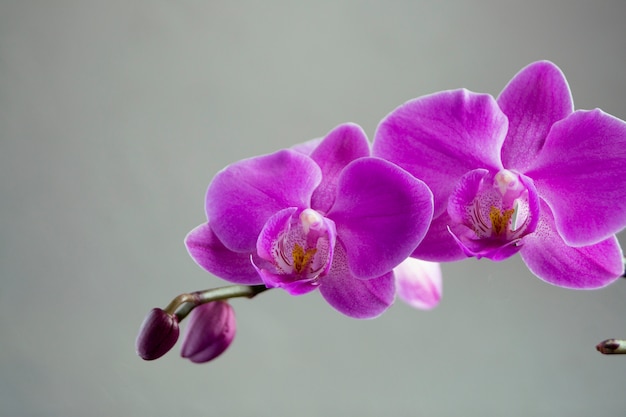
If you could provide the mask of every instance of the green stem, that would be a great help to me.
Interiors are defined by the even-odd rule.
[[[233,285],[231,286],[221,287],[181,294],[173,299],[164,310],[169,314],[176,315],[178,322],[182,321],[196,306],[214,301],[222,300],[239,297],[252,298],[258,294],[269,289],[264,285],[255,285],[251,286],[241,285]]]

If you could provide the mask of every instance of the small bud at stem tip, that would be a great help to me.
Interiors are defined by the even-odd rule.
[[[612,354],[626,354],[626,340],[614,339],[608,339],[599,343],[596,347],[597,350],[603,354],[611,355]]]

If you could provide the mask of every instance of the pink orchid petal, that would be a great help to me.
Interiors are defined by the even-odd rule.
[[[478,94],[462,89],[441,92],[411,100],[392,111],[378,126],[373,145],[373,156],[381,157],[397,164],[428,184],[434,194],[434,215],[437,217],[446,210],[448,197],[461,177],[470,170],[481,168],[497,171],[501,169],[500,150],[506,135],[508,122],[506,116],[502,113],[493,97],[483,94]]]
[[[322,181],[314,192],[311,198],[311,207],[323,213],[327,213],[335,201],[338,179],[342,171],[350,162],[361,157],[366,157],[370,155],[370,150],[367,138],[361,127],[355,124],[347,123],[339,126],[332,130],[316,148],[312,152],[310,156],[320,167],[322,172]]]
[[[593,289],[603,287],[613,282],[623,274],[624,268],[621,249],[615,236],[589,246],[577,247],[568,246],[559,235],[556,229],[553,217],[547,204],[543,203],[541,207],[542,214],[535,232],[525,237],[522,249],[520,253],[531,272],[541,279],[551,284],[562,287],[576,289]]]
[[[296,151],[283,150],[272,154],[251,158],[234,163],[218,173],[211,183],[207,192],[206,203],[207,216],[211,221],[213,230],[225,247],[236,252],[250,252],[255,250],[257,238],[264,224],[271,215],[286,207],[309,208],[311,195],[321,180],[321,171],[317,164],[310,158]]]
[[[508,84],[501,93],[497,100],[498,104],[509,120],[508,132],[502,148],[502,160],[505,167],[522,172],[531,165],[540,152],[551,127],[556,122],[564,118],[573,112],[573,102],[567,81],[559,68],[549,61],[541,61],[530,64],[520,71]]]
[[[360,278],[372,278],[384,275],[410,255],[424,237],[432,218],[432,194],[425,184],[391,163],[377,158],[362,158],[351,163],[343,172],[339,180],[337,200],[327,216],[335,222],[338,239],[345,245],[349,267],[353,274]]]
[[[205,223],[195,228],[189,232],[185,239],[185,244],[190,255],[195,262],[204,269],[213,274],[227,281],[240,284],[251,285],[261,284],[262,280],[254,268],[251,262],[251,252],[235,252],[228,249],[224,246],[213,232],[209,224]]]
[[[574,246],[586,246],[608,238],[626,227],[626,180],[626,123],[597,109],[592,111],[578,111],[554,125],[540,154],[526,175],[532,177],[539,193],[553,211],[558,232],[568,244]]]
[[[320,286],[320,291],[325,300],[338,311],[350,317],[360,319],[371,319],[379,316],[387,310],[393,303],[395,296],[395,288],[394,277],[391,271],[379,277],[367,280],[359,279],[352,275],[348,266],[345,249],[338,243],[335,249],[335,255],[332,268],[327,276],[322,279]]]

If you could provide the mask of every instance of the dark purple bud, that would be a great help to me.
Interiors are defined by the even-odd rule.
[[[144,320],[141,326],[136,341],[136,352],[143,360],[155,360],[167,353],[177,342],[179,335],[179,328],[176,316],[167,313],[163,310],[159,308],[154,308],[149,313]]]
[[[604,354],[626,354],[626,341],[617,339],[607,339],[597,345],[596,348],[598,351]]]
[[[202,363],[207,362],[215,358],[225,351],[235,337],[236,329],[236,322],[233,308],[226,301],[215,301],[197,306],[189,315],[189,322],[186,331],[181,350],[181,356],[190,360],[195,363]]]

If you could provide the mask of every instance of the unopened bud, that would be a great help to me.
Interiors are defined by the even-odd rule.
[[[616,354],[626,354],[626,340],[614,339],[607,339],[597,345],[596,349],[600,352],[607,355]]]
[[[202,363],[207,362],[215,358],[225,351],[235,337],[236,329],[236,322],[233,308],[226,301],[215,301],[197,306],[190,314],[185,336],[182,345],[181,352],[181,356],[190,360],[195,363]]]
[[[142,324],[136,340],[136,352],[143,360],[155,360],[167,353],[175,344],[179,336],[179,328],[176,316],[170,314],[159,308],[154,308],[149,313],[144,320]]]

